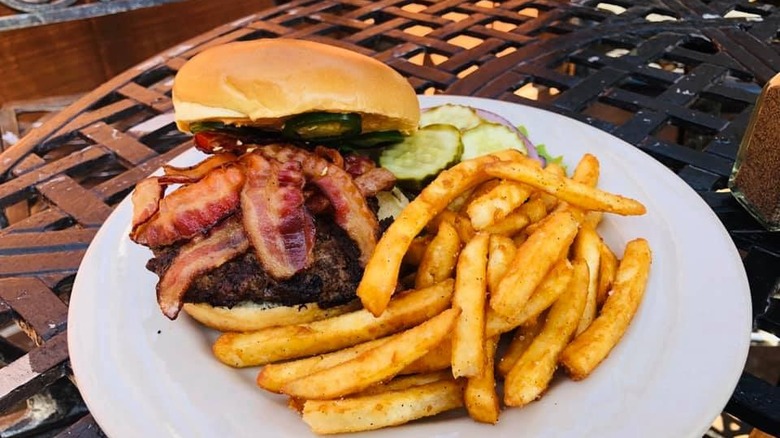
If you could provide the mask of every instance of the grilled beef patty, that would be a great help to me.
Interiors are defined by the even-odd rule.
[[[260,266],[252,250],[198,277],[186,292],[183,302],[200,303],[207,303],[213,306],[231,307],[245,301],[291,305],[316,302],[322,307],[331,307],[348,302],[356,298],[355,292],[363,272],[358,261],[360,254],[358,248],[345,232],[328,217],[315,217],[316,235],[314,250],[314,261],[311,267],[284,281],[276,281],[265,273]],[[178,252],[178,248],[169,247],[157,251],[154,258],[147,263],[146,268],[161,277],[165,273]]]

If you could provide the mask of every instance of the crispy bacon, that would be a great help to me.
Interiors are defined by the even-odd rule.
[[[242,223],[238,216],[233,216],[212,229],[206,238],[192,241],[183,246],[157,285],[157,297],[159,306],[163,313],[170,319],[175,319],[181,310],[183,297],[195,278],[221,265],[248,250],[249,242],[244,232]]]
[[[314,150],[315,154],[327,160],[340,168],[344,168],[345,163],[344,159],[338,150],[322,146],[316,146]]]
[[[229,166],[213,169],[200,181],[180,188],[161,200],[159,204],[159,209],[149,221],[130,234],[135,242],[154,248],[171,244],[181,240],[189,239],[208,230],[222,219],[236,211],[239,206],[239,193],[245,179],[243,172],[238,166]]]
[[[390,189],[395,185],[396,179],[394,174],[386,169],[376,167],[354,178],[355,183],[359,189],[363,196],[372,196],[381,191]]]
[[[374,168],[359,176],[352,178],[361,194],[365,197],[375,196],[378,192],[391,189],[395,185],[396,179],[393,173],[383,168]],[[306,198],[306,207],[314,214],[320,214],[327,210],[330,206],[329,200],[320,192],[313,192]]]
[[[304,205],[303,187],[305,183],[300,162],[292,160],[281,163],[254,153],[248,153],[241,158],[246,168],[247,180],[241,193],[241,205],[244,227],[255,251],[259,262],[270,276],[278,280],[287,279],[299,271],[306,268],[312,263],[315,234],[314,221]]]
[[[292,146],[278,145],[269,145],[256,150],[269,158],[273,158],[281,162],[296,161],[301,163],[303,172],[307,179],[316,186],[328,199],[334,211],[334,218],[336,222],[356,243],[361,253],[360,262],[365,265],[373,252],[376,243],[379,227],[376,219],[349,173],[314,154]]]
[[[165,175],[159,178],[163,184],[187,184],[197,182],[207,175],[210,171],[214,169],[236,160],[237,156],[231,153],[222,153],[213,155],[193,166],[187,167],[176,167],[164,164],[163,168]]]
[[[145,223],[158,211],[160,202],[164,194],[165,186],[159,182],[159,178],[155,177],[150,177],[139,182],[136,186],[131,198],[133,206],[132,223],[132,230],[134,233],[137,228]]]
[[[368,157],[354,154],[352,154],[345,157],[345,166],[343,166],[348,173],[354,177],[361,175],[367,172],[376,167],[375,163]]]
[[[223,152],[234,151],[240,153],[246,152],[247,144],[238,137],[228,134],[217,132],[199,132],[194,135],[194,142],[197,149],[205,153],[212,154]]]

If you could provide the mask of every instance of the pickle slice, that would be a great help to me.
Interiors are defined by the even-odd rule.
[[[436,124],[445,124],[455,126],[461,131],[472,128],[483,122],[483,119],[479,117],[475,109],[467,106],[454,104],[446,104],[425,110],[421,115],[420,120],[420,127]]]
[[[460,160],[463,149],[460,132],[457,127],[447,124],[434,124],[422,128],[400,142],[383,149],[379,157],[379,165],[394,173],[400,185],[411,189],[418,190],[422,188],[442,171],[455,164]]]
[[[460,160],[465,160],[507,149],[515,149],[527,154],[525,145],[521,138],[510,128],[501,124],[484,122],[462,133],[463,153]]]

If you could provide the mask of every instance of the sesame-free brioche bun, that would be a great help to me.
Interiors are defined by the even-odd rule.
[[[328,308],[322,308],[316,303],[287,306],[268,303],[243,302],[231,308],[214,306],[207,303],[187,303],[183,304],[183,310],[198,322],[210,328],[225,332],[239,332],[252,331],[275,326],[307,323],[329,318],[360,309],[359,301]]]
[[[370,57],[341,48],[309,41],[278,38],[229,43],[204,50],[183,65],[175,77],[173,89],[173,101],[177,126],[183,131],[188,132],[190,123],[198,121],[219,121],[230,124],[280,128],[286,117],[308,112],[360,113],[363,119],[363,132],[398,130],[404,133],[413,132],[417,127],[420,113],[418,100],[414,90],[405,78],[388,66]]]

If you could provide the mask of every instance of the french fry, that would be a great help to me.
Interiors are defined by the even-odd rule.
[[[545,319],[540,314],[540,317],[526,325],[518,327],[513,336],[509,344],[503,354],[498,364],[497,369],[501,376],[505,377],[531,344],[533,340],[541,330]]]
[[[526,302],[554,264],[560,259],[575,237],[578,229],[578,223],[570,212],[560,212],[552,214],[537,231],[531,235],[518,249],[509,271],[500,282],[495,292],[490,296],[490,306],[496,313],[505,318],[511,318]]]
[[[645,206],[636,200],[619,195],[606,192],[567,178],[560,177],[549,172],[545,172],[523,161],[503,161],[485,165],[486,172],[494,176],[520,182],[527,184],[551,194],[573,206],[588,210],[602,211],[624,215],[639,215],[647,213]]]
[[[542,219],[548,214],[544,202],[540,199],[536,199],[527,202],[501,220],[485,228],[483,231],[493,234],[500,234],[510,236],[515,234],[521,231],[528,226]]]
[[[332,351],[351,346],[397,332],[416,325],[439,313],[450,305],[452,296],[454,280],[446,280],[428,288],[409,292],[396,298],[381,317],[375,317],[366,310],[360,310],[317,322],[264,329],[255,332],[239,333],[226,333],[219,337],[213,347],[214,354],[222,362],[233,367],[242,367],[260,365],[281,360],[298,358]]]
[[[456,229],[459,236],[464,243],[472,239],[475,232],[472,226],[470,220],[461,214],[449,210],[445,210],[432,219],[426,226],[425,229],[431,234],[435,234],[438,232],[441,222],[447,221]]]
[[[569,286],[573,273],[572,264],[564,257],[558,261],[550,270],[522,308],[510,317],[506,318],[496,313],[492,308],[487,309],[485,335],[489,337],[508,332],[517,327],[531,322],[543,312],[548,309]]]
[[[625,333],[643,298],[650,270],[652,255],[648,242],[644,239],[639,238],[629,242],[625,249],[623,258],[619,264],[612,293],[608,296],[599,315],[587,329],[573,340],[562,353],[561,362],[574,380],[580,380],[588,376],[609,354]]]
[[[606,244],[603,240],[600,243],[600,260],[601,260],[598,278],[597,299],[597,304],[600,308],[605,301],[613,285],[618,265],[618,260],[616,256]]]
[[[366,309],[375,316],[381,315],[385,310],[395,289],[402,259],[411,242],[429,221],[446,208],[449,203],[464,191],[490,178],[485,171],[486,164],[502,160],[523,157],[518,151],[507,150],[462,162],[443,172],[410,203],[394,221],[379,241],[366,267],[361,281],[357,289],[357,294]]]
[[[377,347],[387,341],[387,337],[359,344],[349,348],[293,361],[265,365],[260,371],[257,376],[256,382],[259,387],[272,392],[280,393],[284,385],[294,380],[335,366],[352,359],[367,351]]]
[[[433,239],[434,235],[430,235],[420,236],[413,239],[406,253],[403,258],[403,264],[414,266],[419,266],[419,265],[428,246]]]
[[[452,376],[450,371],[440,371],[396,377],[389,381],[371,386],[353,396],[361,396],[372,395],[392,391],[398,391],[435,382],[446,380],[452,380]]]
[[[469,205],[477,199],[497,186],[502,180],[496,179],[490,179],[480,184],[471,190],[468,190],[463,194],[467,195],[457,211],[466,214]]]
[[[392,336],[389,340],[375,348],[367,351],[352,359],[327,369],[309,375],[285,384],[282,389],[284,394],[309,400],[318,399],[332,399],[345,396],[365,389],[370,386],[391,378],[397,374],[405,367],[424,355],[438,344],[447,336],[457,320],[460,310],[455,308],[446,310],[422,324]]]
[[[600,164],[597,158],[593,154],[586,153],[581,158],[574,170],[572,174],[572,180],[594,187],[597,185],[600,175]]]
[[[435,347],[423,356],[404,368],[399,374],[403,375],[419,373],[428,373],[445,369],[450,368],[451,364],[452,350],[452,341],[450,336]]]
[[[582,224],[582,226],[596,229],[600,223],[603,218],[604,213],[597,211],[589,211],[585,213],[585,215]]]
[[[470,417],[477,421],[487,423],[495,424],[498,420],[500,411],[499,400],[496,390],[496,383],[494,373],[494,360],[499,337],[495,336],[485,340],[484,349],[484,359],[485,361],[483,373],[479,376],[468,378],[466,384],[464,392],[464,402]]]
[[[484,325],[485,305],[487,289],[487,260],[490,236],[480,232],[464,248],[458,260],[455,281],[455,291],[453,297],[453,307],[462,310],[454,331],[452,350],[453,375],[457,377],[481,375],[484,360],[481,355],[482,346],[484,342]]]
[[[529,233],[525,230],[524,230],[512,236],[512,239],[514,243],[516,248],[520,246],[527,240]]]
[[[316,434],[332,434],[373,430],[403,424],[410,421],[434,415],[463,406],[462,384],[452,380],[445,380],[402,390],[383,393],[362,397],[355,397],[338,400],[310,400],[305,402],[302,418]]]
[[[601,240],[594,228],[583,226],[580,230],[572,245],[574,258],[584,260],[588,266],[589,276],[588,294],[584,310],[577,327],[576,334],[582,333],[592,322],[595,318],[597,311],[597,298],[598,278],[600,262],[600,250]]]
[[[585,304],[588,292],[588,268],[584,260],[575,260],[573,267],[574,271],[570,290],[563,294],[550,309],[541,331],[533,340],[528,348],[507,374],[504,387],[504,401],[507,406],[523,406],[539,397],[547,388],[557,366],[560,354],[569,342],[575,331]]]
[[[546,193],[543,191],[535,191],[530,198],[531,201],[541,201],[545,207],[546,212],[550,212],[557,207],[560,203],[558,198],[552,194]],[[549,163],[543,170],[543,172],[549,173],[555,176],[562,177],[566,177],[565,169],[561,165],[554,163]],[[524,162],[531,165],[535,164],[535,161],[525,160]]]
[[[456,269],[455,290],[453,297],[453,308],[461,311],[453,333],[452,352],[452,369],[454,377],[473,377],[482,374],[484,363],[484,347],[485,308],[487,285],[487,280],[486,276],[489,235],[479,232],[464,248],[459,257]]]
[[[490,235],[489,241],[489,245],[487,269],[487,278],[488,290],[492,291],[496,289],[500,281],[506,273],[516,253],[516,249],[513,240],[507,237],[499,235]]]
[[[415,288],[419,289],[433,285],[446,279],[451,277],[454,271],[461,245],[461,240],[457,232],[448,220],[440,222],[438,232],[431,242],[428,246],[420,262],[415,280]]]
[[[506,217],[510,213],[525,202],[532,192],[532,187],[511,181],[501,181],[501,182],[491,190],[483,194],[467,205],[466,212],[470,219],[473,226],[476,230],[482,230]]]

